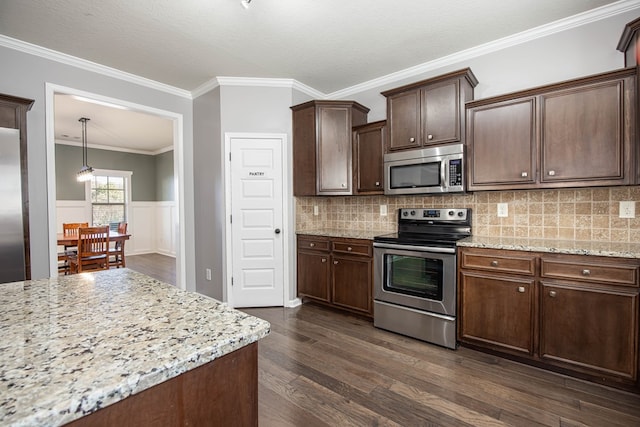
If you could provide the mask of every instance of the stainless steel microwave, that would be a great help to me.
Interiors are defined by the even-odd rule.
[[[384,195],[424,194],[465,192],[464,159],[464,144],[452,144],[386,154],[384,156]]]

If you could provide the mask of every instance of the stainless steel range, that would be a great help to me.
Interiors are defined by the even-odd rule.
[[[374,326],[453,349],[456,349],[456,297],[457,289],[456,266],[456,241],[471,235],[471,209],[437,209],[405,208],[398,211],[398,233],[376,236],[374,242]]]

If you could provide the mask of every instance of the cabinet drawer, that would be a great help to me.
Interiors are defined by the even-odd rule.
[[[487,254],[467,253],[462,251],[462,259],[461,263],[462,268],[469,268],[507,273],[529,275],[533,276],[535,273],[535,256],[507,255],[503,253],[497,254],[485,253]]]
[[[331,249],[335,252],[345,253],[357,255],[370,256],[372,255],[372,248],[370,244],[363,243],[345,242],[337,242],[332,242],[333,248]]]
[[[541,277],[546,278],[568,279],[584,281],[592,283],[603,283],[617,285],[638,287],[638,272],[639,266],[632,263],[616,262],[609,263],[605,262],[584,260],[584,262],[574,259],[555,259],[542,257],[541,262]]]
[[[330,246],[329,241],[321,237],[305,236],[304,237],[298,236],[298,249],[303,249],[323,251],[328,252]]]

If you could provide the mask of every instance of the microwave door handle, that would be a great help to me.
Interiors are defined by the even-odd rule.
[[[441,173],[441,178],[440,176],[441,182],[441,188],[445,189],[448,188],[449,184],[446,179],[448,172],[446,169],[448,168],[448,160],[443,158],[442,162]]]

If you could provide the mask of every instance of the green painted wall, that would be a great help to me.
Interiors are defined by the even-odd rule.
[[[154,201],[173,200],[173,151],[156,156],[88,148],[88,164],[96,169],[120,170],[134,172],[131,178],[132,186],[131,201]],[[82,165],[82,154],[81,147],[59,144],[55,144],[56,174],[56,188],[57,200],[85,200],[84,183],[76,182],[76,173]]]

